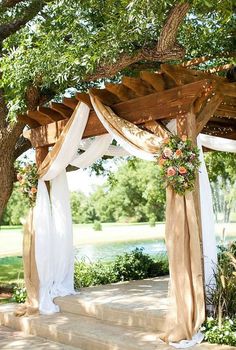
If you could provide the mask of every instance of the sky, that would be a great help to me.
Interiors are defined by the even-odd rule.
[[[102,175],[95,175],[93,172],[92,175],[90,169],[78,169],[80,170],[69,172],[67,173],[67,177],[68,181],[69,191],[80,191],[84,193],[86,195],[88,195],[94,191],[98,185],[102,185],[106,180],[106,176]],[[25,153],[19,158],[23,160],[26,155],[27,159],[34,162],[35,160],[35,150],[31,149]],[[106,168],[108,168],[113,171],[116,171],[119,163],[116,162],[111,159],[106,161]]]

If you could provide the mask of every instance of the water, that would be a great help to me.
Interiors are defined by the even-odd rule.
[[[166,252],[166,248],[165,245],[164,240],[139,240],[135,241],[130,241],[106,243],[101,243],[81,245],[75,248],[75,255],[78,260],[84,259],[92,262],[100,260],[105,261],[109,261],[113,260],[115,256],[120,255],[126,252],[130,252],[136,248],[143,248],[143,252],[152,256]]]

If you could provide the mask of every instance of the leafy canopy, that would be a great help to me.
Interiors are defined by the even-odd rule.
[[[114,65],[122,54],[134,55],[141,47],[151,47],[157,40],[167,15],[171,8],[180,1],[168,0],[99,0],[76,1],[68,0],[59,0],[55,1],[48,1],[37,16],[19,31],[4,41],[3,46],[3,54],[0,60],[0,69],[3,73],[0,87],[4,88],[10,111],[10,116],[13,117],[26,107],[24,98],[26,87],[33,83],[49,95],[61,94],[66,88],[72,87],[83,90],[87,88],[88,83],[84,82],[96,72],[101,65],[108,64]],[[233,29],[232,0],[192,0],[190,10],[178,34],[178,42],[186,48],[186,59],[231,50],[233,45],[231,37]],[[19,17],[27,5],[27,1],[23,1],[13,8],[8,10],[0,9],[0,23],[8,23]]]

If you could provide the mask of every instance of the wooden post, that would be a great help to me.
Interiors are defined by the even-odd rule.
[[[42,146],[44,147],[40,147],[36,148],[36,164],[38,168],[40,166],[47,155],[48,153],[48,146]]]

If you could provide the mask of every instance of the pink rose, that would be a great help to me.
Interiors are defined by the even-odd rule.
[[[165,157],[170,158],[173,154],[172,150],[170,148],[166,147],[165,147],[163,152]]]
[[[169,167],[167,170],[167,176],[174,176],[176,174],[176,170],[172,167]]]

